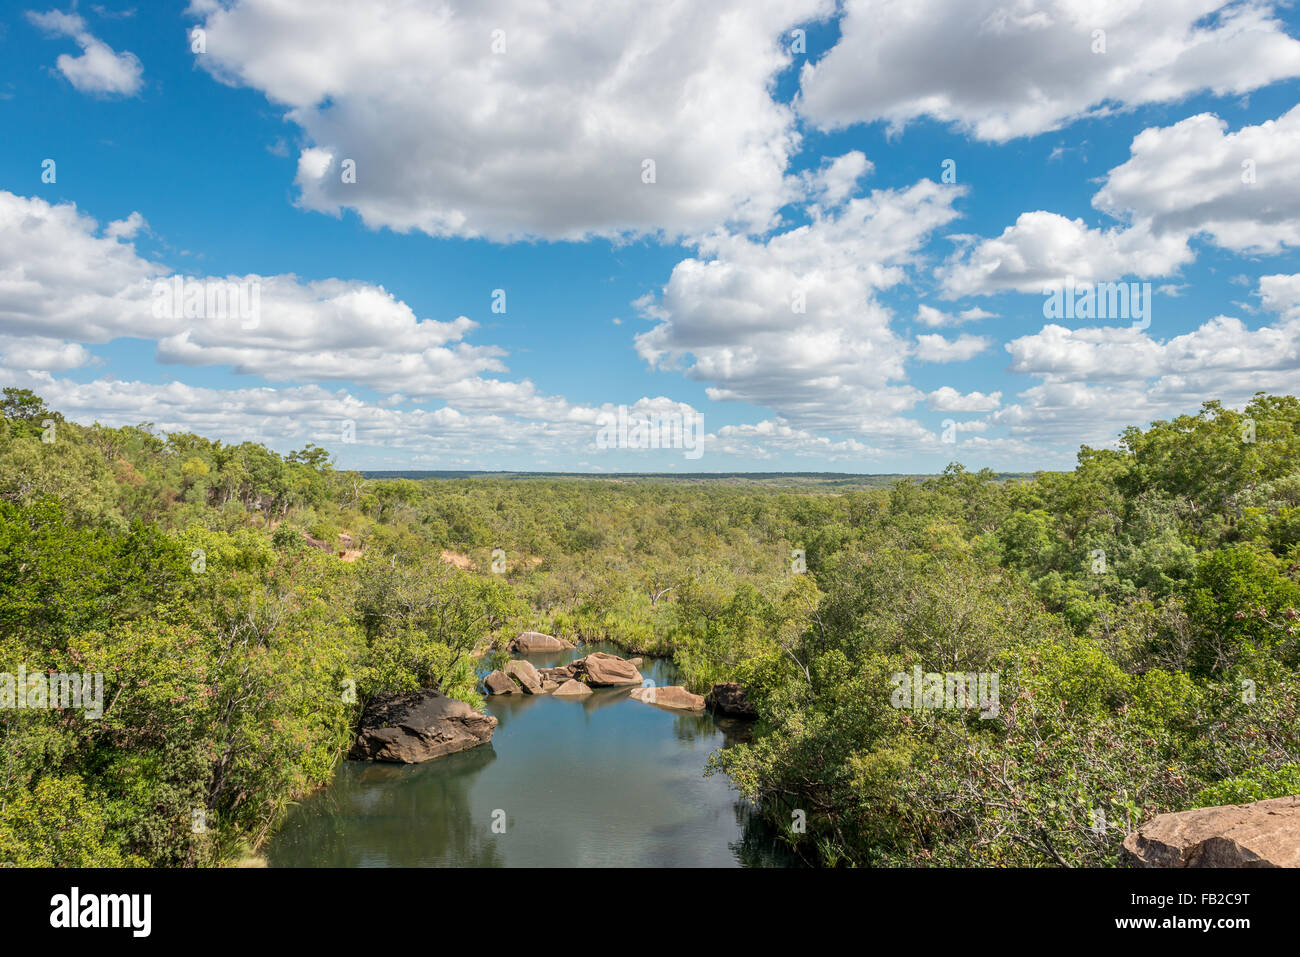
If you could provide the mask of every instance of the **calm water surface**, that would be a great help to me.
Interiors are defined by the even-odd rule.
[[[333,782],[295,808],[265,851],[270,866],[545,866],[568,867],[613,866],[770,866],[790,863],[765,826],[721,774],[703,775],[707,755],[745,733],[745,725],[710,716],[676,713],[629,699],[624,688],[598,690],[582,699],[516,695],[488,697],[486,709],[500,721],[491,743],[416,766],[343,762]],[[672,661],[647,659],[641,673],[659,686],[679,683]],[[576,652],[527,656],[538,668],[561,663],[594,650],[620,651],[591,644]],[[505,811],[506,833],[493,833],[494,812]]]

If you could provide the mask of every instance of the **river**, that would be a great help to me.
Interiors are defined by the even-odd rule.
[[[792,863],[766,825],[720,773],[705,777],[707,755],[734,742],[748,730],[742,722],[670,711],[629,699],[627,688],[598,689],[583,699],[517,695],[488,697],[486,707],[499,721],[491,743],[415,766],[343,761],[332,783],[297,805],[264,850],[269,866],[350,867],[431,866],[496,867],[698,866],[703,867],[776,866]],[[671,660],[647,659],[640,672],[658,686],[680,683]],[[527,656],[538,667],[553,666],[594,650],[624,654],[611,646],[585,645],[580,651]]]

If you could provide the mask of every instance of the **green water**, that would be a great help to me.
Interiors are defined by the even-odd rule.
[[[543,866],[566,867],[617,866],[763,866],[789,863],[767,829],[721,774],[703,775],[707,756],[747,731],[743,724],[703,715],[675,713],[629,699],[624,688],[598,690],[583,699],[520,695],[488,698],[487,709],[500,720],[491,743],[416,766],[343,762],[332,784],[296,806],[265,852],[271,866],[385,867],[390,866]],[[641,672],[659,686],[679,683],[671,661],[647,660]],[[581,652],[528,656],[539,667],[561,663],[593,650],[617,650],[585,645]]]

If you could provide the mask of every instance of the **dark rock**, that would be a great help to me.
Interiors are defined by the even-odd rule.
[[[348,755],[349,759],[405,763],[418,763],[471,748],[489,741],[497,724],[496,717],[479,712],[464,702],[444,696],[432,689],[405,694],[378,696],[370,702],[363,713],[358,734]]]
[[[707,709],[720,715],[753,720],[758,717],[757,710],[748,700],[743,687],[737,683],[715,683],[705,700]]]

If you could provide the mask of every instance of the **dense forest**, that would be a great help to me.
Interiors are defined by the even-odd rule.
[[[43,708],[0,709],[0,860],[22,865],[230,865],[259,847],[293,801],[331,779],[369,697],[427,686],[480,705],[479,671],[517,631],[531,629],[673,658],[699,692],[720,681],[740,681],[760,714],[749,740],[715,753],[709,773],[726,773],[808,863],[832,865],[1116,866],[1125,832],[1156,813],[1300,792],[1300,401],[1260,394],[1241,413],[1208,401],[1199,413],[1126,430],[1115,449],[1081,448],[1074,471],[1008,478],[951,465],[941,476],[871,485],[608,478],[369,478],[333,467],[330,451],[311,445],[287,455],[153,428],[74,425],[27,390],[5,389],[0,437],[0,658],[5,672],[103,673],[103,716]],[[895,675],[925,672],[997,675],[996,714],[965,708],[897,707]]]

